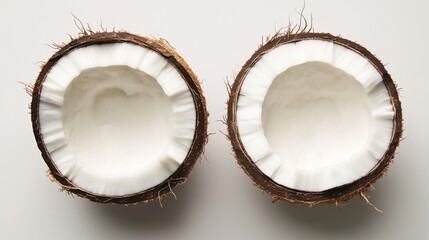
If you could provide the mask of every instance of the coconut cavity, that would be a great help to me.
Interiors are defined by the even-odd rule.
[[[305,170],[314,170],[337,165],[343,162],[347,162],[353,155],[366,147],[371,128],[371,114],[368,100],[361,84],[352,76],[341,70],[323,62],[307,62],[302,64],[291,67],[276,77],[268,90],[263,103],[261,117],[264,134],[273,151],[281,160],[287,162],[297,168]]]
[[[148,167],[161,158],[167,149],[172,135],[173,126],[171,107],[171,101],[154,78],[138,70],[125,66],[110,66],[93,68],[85,70],[70,83],[65,93],[64,100],[62,121],[66,140],[72,149],[79,164],[98,174],[126,174],[137,169]]]
[[[228,104],[228,131],[238,162],[257,185],[271,194],[273,198],[312,204],[316,202],[336,202],[363,191],[380,176],[392,158],[399,139],[402,127],[402,117],[397,93],[393,83],[383,66],[370,52],[355,43],[326,34],[312,33],[282,36],[272,40],[256,52],[238,74],[233,86]]]
[[[92,35],[84,36],[65,46],[45,65],[36,82],[32,105],[32,117],[36,140],[53,176],[64,188],[93,201],[102,202],[127,203],[156,199],[171,191],[174,186],[184,182],[201,153],[206,140],[207,118],[204,99],[198,81],[181,58],[176,55],[173,50],[156,41],[127,33],[96,33]]]

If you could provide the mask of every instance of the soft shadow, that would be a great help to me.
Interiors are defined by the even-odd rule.
[[[97,220],[105,222],[103,223],[109,225],[115,228],[119,228],[137,232],[158,232],[166,229],[179,228],[182,222],[182,219],[186,218],[188,213],[192,211],[191,206],[196,198],[195,195],[198,190],[196,188],[200,185],[198,182],[202,176],[199,177],[197,174],[192,174],[186,183],[173,189],[173,190],[177,197],[177,201],[171,193],[160,203],[157,199],[148,203],[140,203],[136,205],[125,206],[117,205],[87,204],[86,210],[95,215]]]
[[[387,182],[382,181],[375,186],[381,190],[371,191],[367,194],[373,197],[369,199],[386,213],[379,213],[373,207],[369,206],[361,196],[356,196],[345,205],[337,207],[331,204],[324,204],[310,207],[305,205],[292,204],[285,202],[279,202],[271,204],[263,204],[267,215],[275,219],[279,224],[315,234],[322,239],[329,239],[335,237],[342,237],[346,238],[352,234],[366,231],[370,225],[379,224],[384,218],[389,216],[389,212],[395,211],[395,206],[399,203],[395,201],[391,201],[394,196],[395,190],[394,182]],[[257,196],[258,202],[263,201],[269,201],[267,194]]]
[[[285,203],[278,203],[275,208],[277,213],[282,215],[282,217],[287,218],[288,222],[303,226],[310,231],[319,233],[320,234],[327,234],[328,236],[339,235],[346,235],[352,232],[360,231],[364,230],[367,226],[380,217],[376,211],[362,200],[357,197],[350,201],[347,206],[337,207],[334,205],[323,205],[310,207]]]
[[[355,197],[343,206],[337,206],[330,204],[324,204],[310,207],[305,205],[293,204],[285,202],[270,203],[270,197],[266,194],[253,194],[258,191],[253,191],[252,195],[247,198],[252,199],[254,205],[263,206],[263,210],[269,218],[271,222],[275,222],[277,226],[283,226],[285,233],[293,229],[299,232],[305,232],[318,237],[320,239],[347,238],[352,234],[356,234],[367,231],[373,225],[379,225],[386,220],[385,218],[390,216],[389,212],[394,211],[398,203],[391,200],[395,191],[393,182],[386,182],[382,181],[376,184],[376,188],[380,188],[380,190],[370,191],[367,195],[373,196],[369,200],[386,213],[379,213],[372,207],[360,196]]]

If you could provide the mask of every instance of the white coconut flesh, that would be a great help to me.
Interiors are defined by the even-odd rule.
[[[149,189],[163,182],[176,171],[185,159],[193,141],[196,121],[195,107],[191,93],[184,79],[172,64],[153,50],[128,43],[110,43],[112,44],[92,45],[77,49],[62,57],[50,70],[42,87],[39,109],[40,125],[44,142],[54,164],[60,172],[82,190],[105,196],[119,196],[136,193]]]
[[[389,146],[393,129],[393,110],[388,92],[378,71],[367,59],[350,49],[328,41],[318,40],[307,40],[294,43],[281,45],[269,51],[250,69],[242,84],[237,106],[237,124],[241,141],[248,155],[262,172],[277,183],[289,188],[304,191],[322,191],[353,182],[369,173],[377,165]]]

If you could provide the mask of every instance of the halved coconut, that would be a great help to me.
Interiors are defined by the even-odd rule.
[[[305,33],[293,34],[289,33],[272,39],[255,52],[242,68],[235,80],[230,93],[227,118],[228,132],[237,161],[257,186],[270,194],[276,200],[312,204],[327,202],[336,203],[350,199],[355,194],[363,194],[366,189],[384,173],[392,160],[402,132],[402,119],[401,106],[395,84],[381,62],[367,50],[354,42],[324,33]]]
[[[170,192],[172,188],[179,184],[184,183],[196,161],[202,152],[207,139],[207,114],[204,97],[199,82],[183,59],[170,47],[164,41],[151,39],[124,32],[101,32],[82,36],[70,42],[53,55],[43,67],[36,81],[32,97],[31,112],[34,132],[38,146],[49,169],[51,178],[68,191],[95,202],[125,204],[156,199]]]

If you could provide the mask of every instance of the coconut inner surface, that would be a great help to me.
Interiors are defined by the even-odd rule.
[[[371,126],[371,115],[368,100],[361,84],[352,76],[337,68],[322,62],[307,62],[289,68],[274,79],[266,95],[262,108],[262,123],[265,136],[270,146],[276,155],[280,157],[282,161],[286,161],[298,168],[309,170],[331,166],[347,160],[366,146]]]
[[[350,183],[364,176],[376,166],[388,148],[393,131],[393,109],[388,91],[378,70],[364,57],[353,50],[327,40],[304,40],[296,42],[279,45],[264,53],[247,72],[240,87],[236,112],[236,119],[240,140],[247,154],[261,172],[277,183],[286,187],[303,191],[322,191]]]
[[[138,70],[125,66],[110,66],[108,67],[98,67],[85,70],[71,82],[67,89],[64,97],[63,114],[63,124],[65,132],[65,137],[80,163],[92,171],[102,174],[120,174],[129,172],[144,167],[159,159],[166,150],[172,135],[172,124],[171,101],[154,78]]]
[[[93,45],[76,49],[61,57],[50,70],[42,86],[39,107],[40,130],[44,144],[56,169],[76,186],[85,191],[106,196],[120,196],[138,193],[156,186],[164,181],[176,171],[186,159],[194,138],[196,122],[196,111],[192,95],[185,80],[175,66],[159,54],[151,49],[128,43],[110,43]]]

